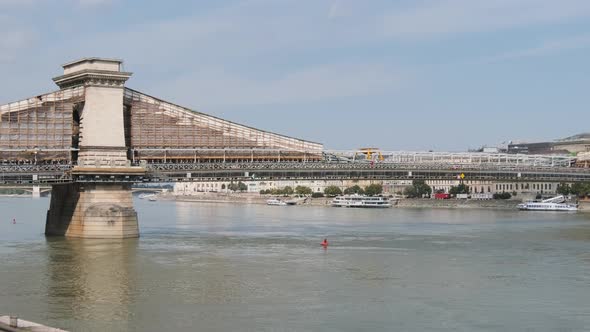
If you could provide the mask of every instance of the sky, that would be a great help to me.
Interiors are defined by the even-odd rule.
[[[590,0],[213,0],[209,1],[187,0],[0,0],[0,105],[58,89],[50,79],[62,73],[61,64],[83,57],[123,58],[126,71],[134,73],[127,86],[162,99],[209,114],[262,129],[323,143],[327,149],[353,149],[370,146],[388,150],[462,151],[484,145],[494,146],[503,142],[549,140],[590,131],[589,93],[590,81]]]

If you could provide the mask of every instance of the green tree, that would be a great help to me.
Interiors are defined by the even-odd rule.
[[[584,190],[583,186],[584,187],[582,183],[577,182],[577,183],[572,184],[570,190],[571,193],[578,196],[582,196],[580,195]]]
[[[512,195],[510,193],[506,192],[501,192],[503,193],[497,193],[493,194],[493,198],[496,199],[510,199]]]
[[[590,195],[590,183],[588,182],[576,182],[578,183],[574,183],[571,187],[570,193],[578,196],[579,197],[586,197]]]
[[[371,184],[365,188],[365,194],[369,196],[374,196],[382,194],[383,190],[383,186],[380,184]]]
[[[340,195],[342,194],[342,190],[337,186],[329,186],[324,189],[324,194],[327,196],[335,196]]]
[[[361,195],[364,194],[364,190],[359,186],[358,185],[354,185],[354,186],[347,188],[344,190],[344,194],[349,195],[353,194],[357,194]]]
[[[561,183],[557,185],[556,192],[557,193],[561,195],[569,195],[571,192],[571,188],[569,184],[563,183]]]
[[[432,191],[431,187],[426,184],[424,180],[413,180],[412,182],[412,186],[405,189],[404,192],[405,195],[411,198],[419,197],[423,197],[425,195],[429,195],[433,192]]]
[[[451,188],[449,190],[449,194],[455,196],[458,194],[468,194],[469,192],[469,186],[466,185],[462,183],[461,183],[457,186],[451,186]]]
[[[235,184],[233,181],[226,187],[231,191],[237,191],[239,190],[239,186],[236,182]]]
[[[248,190],[248,186],[244,183],[240,181],[241,182],[238,182],[237,186],[237,190],[242,191],[246,191]]]
[[[283,188],[282,193],[284,195],[292,195],[294,192],[293,188],[289,186],[287,186]]]
[[[313,192],[311,188],[304,186],[297,186],[295,189],[295,193],[299,195],[311,195]]]
[[[403,192],[404,195],[410,198],[414,198],[419,196],[418,195],[415,187],[413,186],[408,186],[410,187],[406,187]]]
[[[432,192],[432,190],[430,186],[426,184],[424,180],[414,180],[413,182],[413,186],[416,187],[417,193],[422,196],[425,195],[430,195]]]

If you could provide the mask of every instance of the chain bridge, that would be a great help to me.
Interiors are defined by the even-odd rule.
[[[521,155],[507,154],[382,151],[367,149],[348,151],[326,151],[322,144],[253,128],[192,110],[125,87],[126,82],[133,74],[123,70],[121,59],[86,58],[63,65],[64,74],[53,79],[60,90],[0,106],[0,185],[52,185],[52,194],[46,222],[45,234],[95,238],[122,238],[139,236],[137,215],[133,207],[130,185],[140,182],[160,182],[274,179],[373,179],[377,180],[454,179],[460,174],[474,180],[505,181],[539,181],[562,182],[590,181],[589,170],[574,167],[575,159],[569,156]]]

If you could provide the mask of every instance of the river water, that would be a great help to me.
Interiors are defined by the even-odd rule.
[[[16,314],[26,319],[74,331],[395,331],[590,331],[590,215],[580,214],[479,210],[403,209],[365,210],[318,207],[293,207],[217,204],[136,200],[142,238],[131,240],[90,240],[47,238],[43,235],[48,199],[14,198],[0,198],[0,314]],[[332,243],[326,251],[319,245],[325,236]]]

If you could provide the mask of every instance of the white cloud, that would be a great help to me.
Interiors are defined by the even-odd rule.
[[[79,5],[84,6],[96,6],[109,4],[113,2],[113,0],[76,0]]]
[[[100,34],[79,43],[78,49],[86,54],[110,54],[114,57],[122,57],[135,66],[161,64],[171,71],[183,73],[181,77],[169,81],[155,89],[185,102],[198,95],[199,105],[271,104],[308,101],[349,96],[369,95],[395,88],[399,82],[399,72],[372,64],[380,61],[369,58],[345,65],[316,65],[321,61],[325,63],[344,61],[338,57],[334,60],[317,60],[295,66],[291,64],[283,68],[274,63],[275,59],[289,59],[281,61],[297,61],[298,52],[337,53],[337,49],[360,47],[368,43],[389,43],[393,40],[426,39],[442,35],[507,29],[527,25],[560,22],[570,18],[590,16],[590,1],[564,0],[558,3],[552,0],[495,0],[491,1],[465,0],[409,1],[410,8],[397,6],[395,10],[388,1],[385,6],[373,5],[346,0],[322,0],[312,1],[290,0],[275,1],[261,0],[244,0],[225,7],[172,20],[149,22],[131,26],[127,30]],[[274,74],[275,78],[263,79]]]
[[[341,0],[334,0],[331,5],[329,9],[328,16],[329,18],[348,17],[354,15],[352,5],[349,1]]]
[[[12,5],[17,4],[28,3],[31,1],[29,0],[0,0],[0,5]]]
[[[0,7],[15,7],[29,6],[37,4],[49,4],[52,2],[48,0],[0,0]],[[66,3],[74,3],[81,6],[92,6],[108,4],[113,2],[115,0],[69,0],[67,1],[62,1],[64,4],[69,5]]]
[[[297,52],[313,52],[333,54],[332,48],[358,45],[359,40],[367,39],[365,29],[360,29],[353,17],[337,16],[345,21],[333,22],[328,15],[333,1],[302,2],[294,0],[272,1],[252,0],[174,20],[146,22],[130,27],[126,30],[98,34],[76,44],[80,55],[99,54],[125,59],[129,65],[127,69],[133,71],[139,66],[153,67],[155,72],[165,67],[167,72],[181,73],[159,83],[150,81],[150,89],[185,104],[202,107],[225,105],[251,105],[297,103],[351,96],[373,95],[398,88],[402,75],[405,80],[409,76],[370,59],[347,61],[337,56],[326,59],[308,59],[301,62]],[[339,1],[340,16],[349,10],[351,4]],[[360,24],[365,24],[365,20],[359,20]],[[128,83],[133,88],[133,80]]]
[[[148,21],[111,33],[100,33],[79,42],[77,48],[86,54],[113,50],[120,56],[132,58],[134,62],[154,63],[164,59],[174,59],[176,63],[195,61],[219,63],[224,59],[269,56],[276,54],[284,55],[290,52],[304,52],[362,47],[366,45],[390,43],[401,40],[420,40],[455,34],[500,30],[533,25],[554,23],[582,17],[590,17],[590,1],[584,0],[442,0],[408,1],[409,6],[393,5],[387,1],[378,4],[343,0],[320,0],[314,1],[292,0],[271,1],[265,0],[244,0],[216,9],[164,21]],[[113,0],[75,0],[88,3],[109,2]]]
[[[0,62],[9,62],[14,60],[22,50],[32,45],[36,36],[35,32],[28,28],[19,24],[9,17],[0,16]]]
[[[178,61],[190,55],[202,62],[204,57],[211,57],[218,63],[220,59],[267,55],[274,52],[285,54],[292,51],[325,49],[356,46],[360,43],[367,43],[375,35],[372,21],[352,16],[339,20],[329,19],[331,1],[319,0],[314,2],[289,0],[275,1],[253,0],[238,2],[228,6],[175,19],[143,22],[120,31],[98,34],[81,42],[78,48],[87,51],[112,48],[131,56],[137,55],[138,60],[154,63],[148,57],[169,57],[173,55]]]
[[[154,90],[185,105],[197,106],[196,108],[245,105],[295,104],[350,97],[378,95],[395,91],[403,84],[408,84],[409,75],[383,65],[375,64],[329,64],[287,72],[275,78],[263,79],[259,76],[245,76],[229,72],[220,68],[211,68],[195,72],[188,73],[181,78],[162,82]]]
[[[395,38],[410,39],[433,38],[439,36],[457,34],[503,30],[520,27],[529,27],[535,25],[562,22],[570,19],[590,17],[590,1],[584,0],[480,0],[438,0],[436,1],[423,1],[416,7],[399,8],[392,11],[383,17],[383,27],[386,35]]]
[[[554,40],[548,40],[538,46],[507,52],[484,58],[476,62],[479,63],[492,63],[531,57],[548,56],[546,55],[557,54],[566,51],[590,47],[590,34],[585,34]]]

